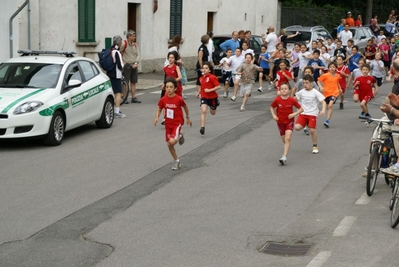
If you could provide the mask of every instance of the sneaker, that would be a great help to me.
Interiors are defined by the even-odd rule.
[[[184,135],[183,131],[181,131],[179,141],[178,140],[179,144],[179,145],[183,145],[185,141]]]
[[[245,111],[245,106],[242,105],[240,108],[241,113],[243,111]]]
[[[313,146],[312,150],[312,154],[318,154],[319,151],[317,146]]]
[[[394,164],[387,168],[381,168],[380,171],[385,174],[391,174],[389,175],[399,176],[399,167],[398,167]]]
[[[365,113],[363,112],[361,112],[359,116],[359,118],[364,119],[365,117]]]
[[[227,96],[227,92],[225,92],[224,91],[223,98],[227,98],[228,94]]]
[[[329,120],[327,120],[324,122],[324,126],[327,128],[329,128]]]
[[[263,92],[263,88],[261,87],[259,87],[257,91],[259,92]]]
[[[201,127],[200,130],[201,135],[204,135],[205,131],[205,127]]]
[[[287,160],[286,156],[282,156],[279,161],[283,166],[285,164]]]
[[[367,178],[367,170],[366,172],[362,174],[363,179],[364,178]],[[371,170],[372,174],[376,173],[375,172],[375,170]]]
[[[339,106],[340,109],[344,109],[344,104],[341,102]]]
[[[310,133],[308,129],[306,128],[305,127],[303,131],[305,135],[309,135]]]
[[[126,118],[127,117],[126,114],[124,114],[120,112],[118,113],[114,113],[114,117],[117,118]]]
[[[268,87],[268,90],[270,90],[274,89],[274,84],[270,83]]]
[[[232,96],[230,99],[235,102],[236,100],[236,96]]]
[[[371,116],[368,112],[366,115],[365,113],[365,118],[369,120],[370,118],[371,120]]]
[[[172,168],[172,170],[177,170],[181,167],[181,163],[179,162],[175,162]]]
[[[132,98],[131,103],[141,103],[140,99],[139,101],[136,97],[134,98]]]

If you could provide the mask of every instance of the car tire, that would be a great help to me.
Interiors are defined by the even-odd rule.
[[[114,119],[114,103],[110,96],[108,97],[105,102],[102,111],[101,118],[95,122],[98,128],[109,128],[112,126]]]
[[[58,110],[54,114],[51,121],[48,133],[43,140],[45,145],[53,146],[57,146],[61,144],[63,140],[65,132],[65,120],[64,116],[62,112]]]

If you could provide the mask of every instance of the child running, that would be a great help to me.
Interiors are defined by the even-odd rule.
[[[327,115],[327,119],[324,123],[325,128],[329,128],[332,115],[333,111],[333,106],[336,101],[338,97],[342,92],[339,81],[340,79],[340,75],[336,73],[337,65],[335,62],[330,62],[328,65],[329,72],[324,74],[318,78],[318,83],[319,87],[325,98],[325,101],[327,105],[328,111]]]
[[[279,161],[283,166],[286,163],[291,141],[292,133],[294,126],[294,117],[304,111],[296,99],[290,96],[290,88],[288,83],[284,83],[280,85],[280,96],[277,96],[271,104],[270,109],[273,118],[277,123],[281,138],[284,144],[284,150],[283,155]],[[297,112],[292,111],[294,106],[297,108]],[[276,108],[276,113],[274,112]]]
[[[347,78],[350,74],[350,72],[347,66],[345,65],[344,64],[344,60],[343,56],[337,56],[336,62],[337,64],[337,72],[340,76],[339,83],[341,88],[340,99],[340,109],[343,109],[344,107],[344,96],[347,85]]]
[[[230,58],[232,55],[232,51],[229,47],[226,51],[226,57],[224,57],[220,60],[219,67],[222,67],[222,81],[224,84],[224,92],[223,97],[226,98],[228,97],[228,92],[230,84],[232,77],[232,71],[230,68],[231,61]]]
[[[216,91],[221,88],[217,77],[212,74],[213,68],[211,63],[207,62],[203,64],[203,75],[200,79],[200,91],[196,95],[197,99],[199,96],[201,100],[200,104],[201,110],[200,122],[201,126],[200,131],[201,135],[205,135],[205,130],[206,114],[209,105],[211,115],[215,115],[217,107],[220,103],[218,99],[218,95]]]
[[[241,75],[240,84],[240,96],[243,98],[241,108],[240,106],[240,111],[245,111],[245,106],[247,102],[249,97],[251,96],[251,92],[253,85],[255,82],[255,75],[256,71],[260,71],[262,69],[256,65],[252,63],[253,61],[253,55],[249,53],[245,55],[245,62],[241,66],[237,68],[237,75]]]
[[[361,114],[360,114],[359,118],[371,118],[370,113],[369,115],[367,104],[378,92],[378,87],[376,81],[373,77],[369,75],[370,67],[368,64],[363,65],[361,70],[363,75],[355,79],[354,84],[353,100],[356,102],[360,101],[360,106],[362,110]],[[373,89],[374,86],[374,91]]]
[[[159,100],[158,105],[158,109],[155,116],[154,122],[154,126],[158,125],[157,124],[162,110],[165,109],[165,135],[168,148],[175,162],[171,170],[178,170],[181,166],[181,164],[174,147],[178,141],[181,146],[185,140],[181,128],[184,123],[184,119],[182,109],[183,108],[186,115],[187,121],[187,125],[192,126],[192,122],[190,119],[189,110],[183,98],[175,93],[177,89],[178,85],[176,79],[172,77],[165,78],[164,84],[166,95]]]
[[[317,145],[317,134],[316,130],[317,122],[317,116],[319,115],[323,116],[325,112],[326,108],[326,102],[324,101],[324,97],[320,92],[313,88],[313,83],[314,81],[313,76],[307,74],[303,77],[302,82],[305,89],[300,91],[296,93],[296,97],[300,104],[303,109],[303,111],[298,117],[295,124],[295,130],[302,130],[306,125],[309,128],[313,144],[312,151],[313,154],[317,154],[319,151]],[[318,106],[319,102],[322,103],[322,109],[323,110],[319,111]]]
[[[293,79],[292,73],[286,68],[288,67],[285,61],[281,61],[279,64],[279,68],[281,68],[277,71],[276,78],[275,82],[277,95],[280,95],[280,85],[285,82],[286,83],[287,83]]]
[[[261,49],[261,53],[259,56],[258,63],[262,70],[259,74],[259,86],[258,91],[261,92],[263,91],[263,86],[262,88],[263,80],[263,76],[265,76],[266,80],[269,84],[268,90],[271,90],[274,86],[270,80],[270,75],[269,77],[270,71],[270,67],[269,63],[271,63],[271,60],[269,55],[266,50],[267,50],[266,46],[262,44]]]

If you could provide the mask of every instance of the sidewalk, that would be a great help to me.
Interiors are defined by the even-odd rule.
[[[138,76],[138,82],[136,85],[136,90],[143,90],[156,88],[160,87],[164,80],[164,72],[154,72],[152,73],[139,73]],[[196,80],[197,77],[194,71],[195,70],[190,69],[186,70],[188,82]]]

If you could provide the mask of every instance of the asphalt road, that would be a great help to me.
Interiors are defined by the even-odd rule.
[[[0,266],[98,266],[310,266],[398,266],[398,230],[390,228],[388,202],[391,190],[380,176],[373,197],[365,196],[366,180],[361,177],[368,158],[368,148],[372,127],[367,126],[358,119],[360,111],[358,104],[353,103],[348,91],[344,110],[339,110],[336,104],[330,129],[323,128],[324,116],[319,119],[318,126],[320,154],[311,155],[311,139],[300,132],[294,133],[287,164],[281,167],[278,161],[283,149],[276,125],[269,113],[269,107],[275,92],[253,93],[244,113],[239,111],[240,98],[235,103],[220,96],[221,104],[215,116],[207,116],[206,133],[202,137],[199,132],[199,104],[192,85],[186,89],[187,101],[194,124],[192,128],[185,126],[186,143],[177,149],[183,168],[175,172],[171,170],[172,160],[164,141],[164,128],[160,125],[154,128],[153,121],[160,90],[140,91],[141,104],[122,105],[123,112],[129,117],[115,121],[112,129],[100,130],[91,124],[68,133],[62,145],[58,147],[45,147],[38,141],[0,142],[0,219]],[[292,245],[311,245],[305,256],[279,256],[260,253],[268,241]],[[369,105],[372,116],[383,117],[378,107],[390,90],[392,84],[383,84],[378,95]]]

